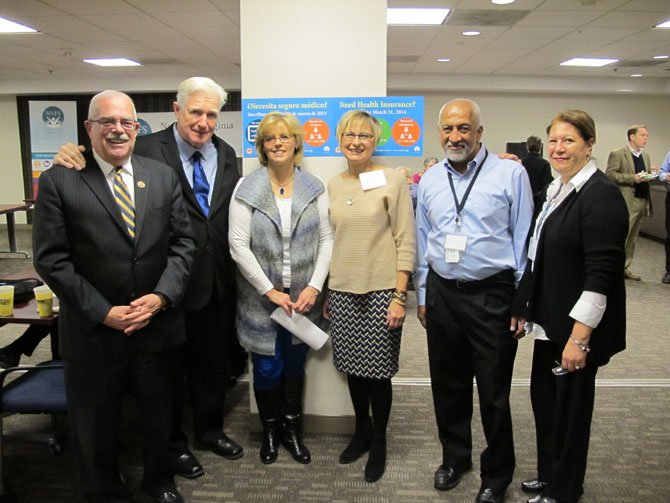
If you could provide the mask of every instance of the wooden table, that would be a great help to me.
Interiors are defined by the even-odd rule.
[[[5,214],[7,222],[7,229],[9,244],[9,250],[0,250],[0,253],[12,253],[21,254],[30,259],[30,254],[25,251],[17,250],[15,222],[14,214],[18,211],[26,211],[32,206],[32,202],[22,202],[24,203],[6,204],[0,204],[0,215]]]

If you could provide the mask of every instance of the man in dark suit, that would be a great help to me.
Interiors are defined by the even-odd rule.
[[[196,248],[178,177],[168,166],[133,154],[138,127],[134,105],[128,96],[117,91],[102,91],[91,100],[86,127],[93,149],[86,157],[87,169],[75,171],[56,165],[40,176],[40,191],[35,210],[33,242],[35,268],[60,299],[60,350],[64,361],[66,388],[72,433],[72,444],[84,499],[91,502],[131,501],[131,495],[123,481],[117,463],[117,432],[123,397],[127,388],[134,394],[138,404],[143,442],[144,474],[142,489],[156,501],[164,503],[184,501],[175,487],[168,451],[171,403],[170,384],[175,349],[184,341],[184,317],[180,305]]]
[[[187,438],[182,429],[183,385],[185,375],[193,414],[195,441],[226,459],[237,459],[243,455],[243,449],[223,432],[223,412],[228,373],[227,362],[231,339],[235,340],[235,267],[230,255],[228,243],[228,210],[231,196],[239,178],[234,149],[214,134],[220,109],[226,102],[226,92],[210,78],[192,77],[180,83],[174,108],[177,120],[170,128],[137,139],[136,153],[171,165],[179,178],[195,235],[197,246],[194,264],[184,300],[186,316],[186,344],[180,360],[174,399],[173,422],[170,450],[172,454],[175,473],[188,478],[199,478],[205,471],[189,448]],[[68,143],[54,160],[67,166],[82,167],[85,162],[80,152],[84,149]],[[193,176],[197,174],[193,154],[200,152],[200,164],[207,182],[206,190]],[[197,197],[207,202],[208,207],[202,207]]]
[[[625,248],[626,252],[625,271],[626,280],[640,281],[641,277],[629,271],[634,257],[635,245],[643,216],[652,216],[652,209],[649,182],[644,179],[652,170],[649,154],[642,152],[647,143],[648,135],[647,127],[643,125],[633,125],[627,129],[628,145],[609,153],[606,170],[607,176],[617,184],[625,200],[629,215],[629,227]]]
[[[532,192],[534,196],[538,195],[553,179],[549,162],[541,156],[542,142],[540,138],[536,136],[529,136],[526,141],[526,147],[528,151],[528,155],[523,159],[522,163],[528,174]]]

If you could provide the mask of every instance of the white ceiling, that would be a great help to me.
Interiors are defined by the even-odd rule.
[[[670,29],[654,29],[654,25],[670,19],[670,0],[518,0],[509,6],[494,6],[487,0],[388,0],[389,7],[434,6],[450,7],[452,11],[444,26],[432,27],[388,27],[388,70],[389,88],[416,90],[440,89],[446,78],[453,85],[485,87],[491,85],[510,90],[573,90],[614,92],[623,88],[654,94],[670,94],[670,60],[653,60],[653,55],[670,54]],[[239,0],[0,0],[0,16],[36,28],[41,34],[0,34],[0,93],[70,90],[96,89],[95,81],[132,78],[134,90],[149,89],[157,82],[172,89],[182,79],[192,75],[210,75],[229,89],[240,89],[240,65]],[[590,57],[620,58],[620,63],[601,68],[578,68],[558,67],[559,63],[571,57]],[[141,62],[144,66],[132,68],[101,68],[83,63],[82,58],[127,57]],[[465,37],[460,34],[468,28],[482,31],[479,37]],[[437,57],[451,58],[449,63],[436,62]],[[329,2],[324,9],[337,8],[337,2]],[[629,77],[633,73],[641,73],[644,77]]]

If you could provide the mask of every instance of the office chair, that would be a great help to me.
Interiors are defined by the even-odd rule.
[[[62,453],[61,436],[56,434],[56,417],[67,412],[63,366],[62,362],[54,360],[45,362],[35,366],[22,366],[6,369],[0,373],[0,501],[9,501],[13,500],[13,495],[6,491],[3,474],[3,418],[13,414],[50,414],[52,423],[52,433],[31,435],[32,439],[45,442],[54,456]],[[6,378],[11,374],[21,373],[18,377],[5,384]]]

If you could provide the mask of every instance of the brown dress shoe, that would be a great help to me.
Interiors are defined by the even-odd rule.
[[[628,280],[637,281],[641,281],[641,277],[630,272],[625,272],[625,279]]]

